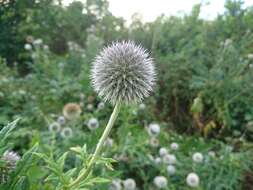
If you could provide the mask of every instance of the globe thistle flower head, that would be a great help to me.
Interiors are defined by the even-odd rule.
[[[195,173],[189,173],[187,176],[186,181],[188,186],[193,187],[198,187],[199,185],[200,180],[199,179],[198,175]]]
[[[70,120],[75,119],[79,117],[82,111],[81,112],[81,108],[79,104],[73,103],[69,103],[65,105],[63,109],[63,114],[65,118]]]
[[[159,125],[155,123],[150,123],[152,124],[149,124],[148,128],[148,132],[151,137],[154,136],[155,136],[159,135],[160,131],[160,126]]]
[[[178,150],[179,149],[179,145],[176,143],[174,142],[170,144],[170,148],[173,150]]]
[[[63,128],[60,134],[62,138],[71,138],[73,136],[73,132],[71,128],[67,127],[66,127],[64,128]]]
[[[8,151],[8,150],[4,152],[2,159],[5,160],[10,168],[15,168],[17,161],[21,160],[20,159],[20,157],[16,152],[10,151]]]
[[[167,167],[167,171],[168,175],[174,175],[176,171],[176,169],[174,165],[168,165]]]
[[[155,186],[159,189],[165,189],[167,187],[168,183],[167,179],[163,176],[157,176],[155,177],[153,182]]]
[[[91,120],[90,118],[87,124],[87,125],[90,130],[94,130],[98,128],[99,127],[99,123],[97,119],[95,118],[91,118]]]
[[[204,158],[203,159],[203,155],[201,153],[197,152],[193,154],[192,158],[194,162],[198,163],[202,163]]]
[[[119,101],[126,103],[135,103],[140,102],[143,98],[147,97],[152,90],[155,82],[155,70],[153,62],[148,53],[140,46],[136,45],[130,41],[124,41],[122,42],[116,42],[109,46],[103,49],[103,51],[98,55],[93,63],[91,74],[92,83],[95,90],[101,98],[102,97],[105,101],[108,101],[114,104]]]
[[[155,148],[159,146],[159,140],[153,137],[151,137],[149,141],[150,146]]]
[[[136,183],[134,179],[130,178],[127,179],[123,181],[123,185],[125,190],[135,190],[136,188]]]
[[[166,164],[176,164],[177,160],[175,155],[173,154],[165,154],[167,155],[163,156],[163,162]]]
[[[112,182],[110,186],[109,185],[109,190],[121,190],[122,188],[121,184],[121,180],[119,179],[115,179],[113,180],[112,181]]]
[[[58,122],[55,122],[51,123],[48,127],[49,132],[56,133],[60,131],[61,129],[61,127],[59,123]]]
[[[57,118],[57,122],[61,125],[64,125],[66,121],[64,116],[60,116]]]
[[[162,147],[159,149],[159,155],[162,157],[168,154],[168,152],[166,148]]]

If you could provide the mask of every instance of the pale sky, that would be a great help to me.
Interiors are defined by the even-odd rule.
[[[207,19],[212,19],[216,17],[218,13],[222,13],[224,10],[224,6],[225,0],[108,0],[110,4],[109,10],[111,11],[113,15],[122,17],[129,21],[131,20],[131,16],[136,12],[141,14],[144,22],[146,22],[155,20],[157,16],[161,15],[162,13],[166,15],[181,15],[185,13],[189,13],[194,5],[201,2],[205,5],[201,8],[201,17]],[[246,6],[253,6],[253,0],[244,0]],[[75,0],[64,0],[64,4],[66,4]],[[205,2],[209,2],[208,4]],[[86,1],[82,0],[80,1]]]

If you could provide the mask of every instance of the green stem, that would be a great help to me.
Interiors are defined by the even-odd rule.
[[[97,160],[97,159],[100,154],[103,147],[105,141],[109,135],[110,132],[112,128],[120,110],[121,104],[120,100],[119,102],[117,102],[114,108],[113,113],[112,113],[108,123],[97,145],[94,153],[87,166],[86,170],[77,177],[77,179],[72,182],[69,186],[69,187],[73,187],[80,183],[82,180],[86,179],[86,178],[90,173]]]

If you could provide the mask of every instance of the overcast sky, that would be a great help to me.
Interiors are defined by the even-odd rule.
[[[205,6],[202,7],[201,12],[201,18],[212,19],[219,13],[222,13],[224,10],[224,6],[225,0],[108,0],[110,4],[109,10],[116,16],[120,16],[125,18],[126,20],[130,21],[132,15],[137,12],[141,14],[144,21],[151,21],[155,20],[155,18],[163,13],[166,15],[178,15],[184,13],[189,13],[191,10],[193,5],[198,4],[196,3],[204,2]],[[253,0],[244,0],[246,6],[253,6]],[[74,0],[64,0],[64,3],[67,4]],[[205,3],[209,1],[209,4]],[[82,0],[80,1],[86,1]]]

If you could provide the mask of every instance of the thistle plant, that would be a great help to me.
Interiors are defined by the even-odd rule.
[[[141,102],[146,97],[148,97],[155,83],[155,70],[153,61],[145,49],[131,41],[126,41],[122,42],[116,42],[102,50],[96,58],[92,65],[91,76],[92,84],[95,90],[104,101],[108,101],[115,106],[108,123],[97,145],[94,153],[90,159],[87,165],[73,182],[68,186],[71,188],[75,187],[84,180],[86,179],[92,170],[102,150],[104,144],[110,133],[120,110],[122,104],[129,104]]]

